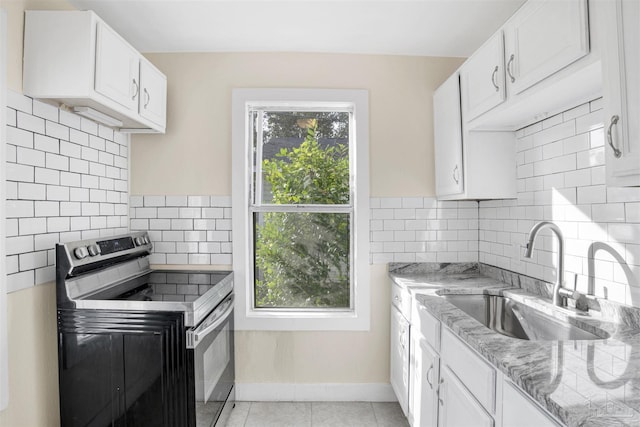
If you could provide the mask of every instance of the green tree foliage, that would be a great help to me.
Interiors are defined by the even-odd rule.
[[[301,138],[305,136],[305,127],[301,125],[300,121],[308,121],[310,113],[306,112],[289,111],[283,114],[282,112],[267,112],[264,117],[265,123],[265,130],[264,139],[267,141],[277,136],[297,136]],[[313,114],[316,130],[316,138],[330,138],[345,139],[349,137],[348,132],[349,114],[344,112],[316,112],[311,114]]]
[[[350,235],[349,214],[297,212],[269,212],[262,215],[256,222],[256,274],[255,295],[257,307],[350,307],[349,269],[350,249]],[[299,146],[292,149],[282,149],[274,159],[265,159],[263,163],[264,179],[271,188],[274,204],[349,204],[349,174],[348,147],[342,144],[322,148],[317,141],[317,122],[313,121],[307,132],[306,138]]]

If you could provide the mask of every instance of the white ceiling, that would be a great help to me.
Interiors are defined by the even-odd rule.
[[[69,0],[77,9],[92,9],[141,52],[318,52],[467,57],[485,41],[525,0],[292,0],[286,1],[262,0]]]

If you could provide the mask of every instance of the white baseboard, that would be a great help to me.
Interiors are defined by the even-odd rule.
[[[380,402],[392,402],[397,400],[390,383],[329,383],[307,384],[285,383],[236,383],[236,400],[241,401],[357,401]]]

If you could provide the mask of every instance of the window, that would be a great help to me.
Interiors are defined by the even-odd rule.
[[[233,246],[236,300],[236,328],[241,329],[311,330],[367,330],[369,325],[368,242],[368,99],[366,91],[354,90],[248,89],[236,89],[233,94]]]

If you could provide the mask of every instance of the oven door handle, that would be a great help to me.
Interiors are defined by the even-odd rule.
[[[192,349],[196,348],[200,341],[225,321],[232,310],[234,306],[234,296],[232,293],[226,300],[221,303],[219,307],[214,310],[205,321],[204,321],[195,329],[191,329],[187,331],[187,348]]]

